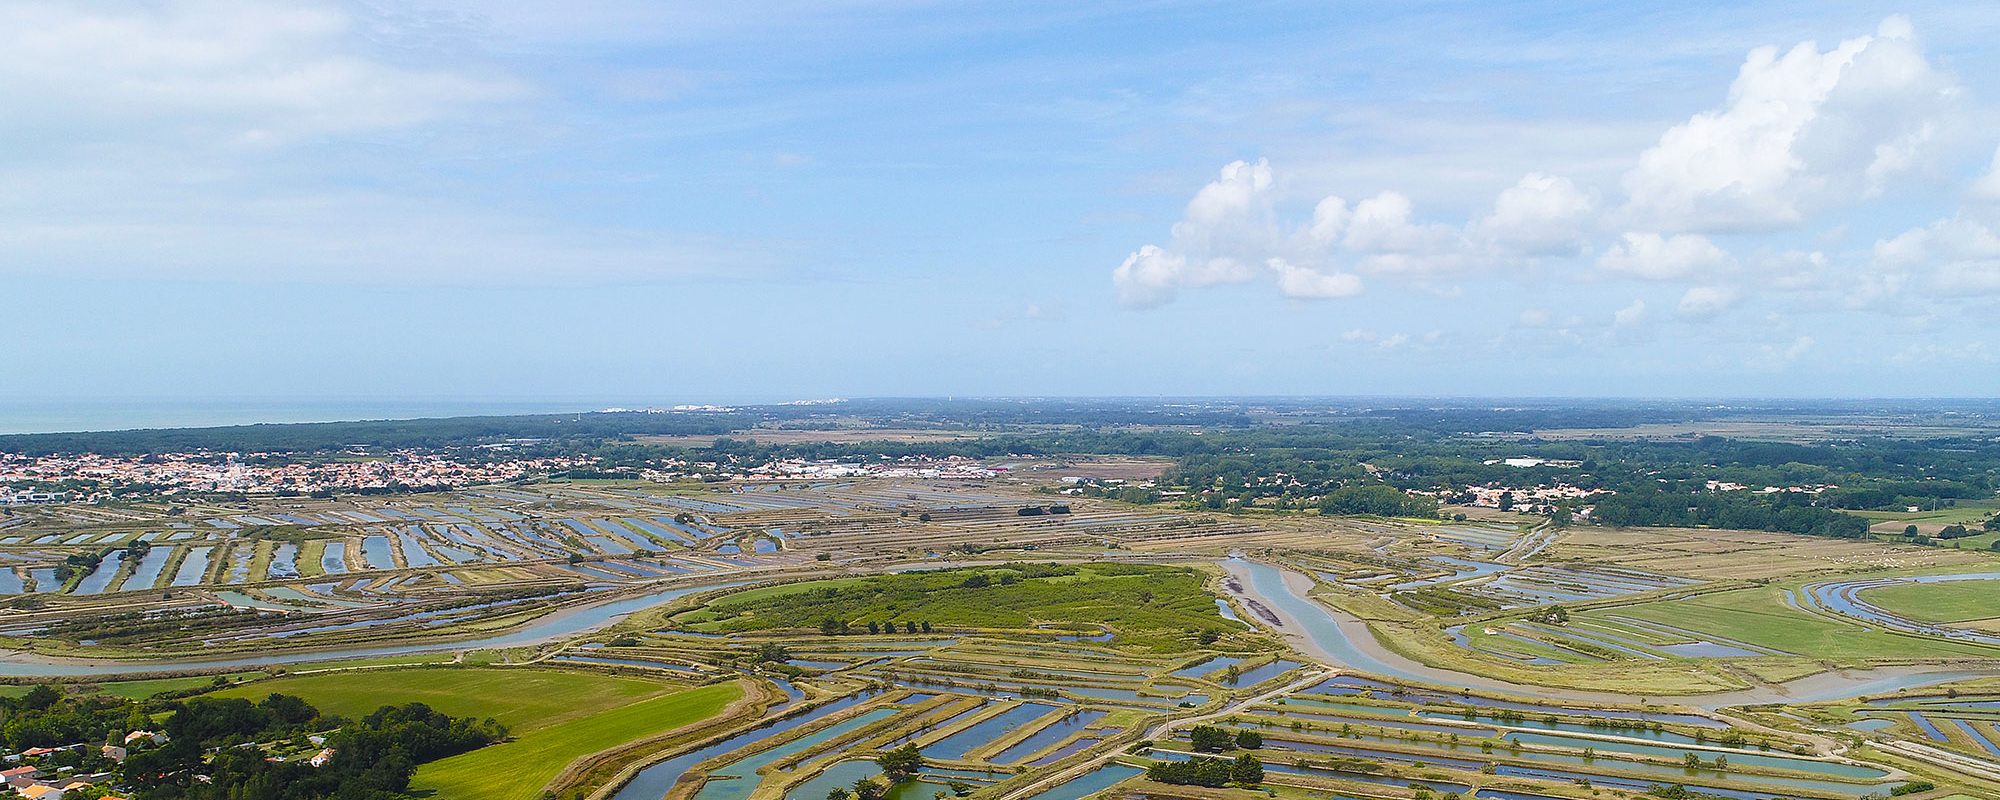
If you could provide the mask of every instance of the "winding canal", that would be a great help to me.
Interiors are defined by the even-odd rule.
[[[1313,580],[1301,572],[1233,556],[1220,564],[1239,580],[1246,595],[1271,610],[1281,624],[1275,628],[1296,646],[1334,666],[1383,677],[1436,685],[1514,694],[1526,693],[1545,698],[1587,703],[1636,704],[1659,697],[1517,684],[1471,673],[1431,666],[1384,648],[1364,622],[1309,598]],[[1972,678],[2000,675],[2000,670],[1972,670],[1943,667],[1910,666],[1822,673],[1779,684],[1767,684],[1745,689],[1673,698],[1676,702],[1707,709],[1749,704],[1813,702],[1886,692]]]

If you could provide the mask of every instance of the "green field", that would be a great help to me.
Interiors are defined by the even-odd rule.
[[[440,800],[535,800],[545,784],[575,759],[713,716],[743,695],[734,682],[690,689],[657,681],[584,672],[535,669],[464,668],[460,669],[371,670],[283,678],[215,692],[216,696],[258,699],[275,692],[299,696],[328,713],[360,717],[383,705],[422,702],[448,715],[496,719],[510,728],[510,741],[420,766],[412,789]]]
[[[800,583],[753,590],[718,598],[705,606],[674,616],[675,625],[708,633],[813,628],[828,620],[842,621],[865,633],[868,623],[931,624],[938,628],[1024,629],[1047,625],[1085,631],[1105,626],[1116,634],[1115,643],[1172,652],[1193,648],[1197,633],[1209,630],[1222,637],[1244,630],[1220,616],[1199,572],[1177,567],[1102,564],[1067,566],[1023,564],[989,568],[944,570]]]
[[[1963,502],[1950,508],[1918,512],[1862,510],[1849,512],[1873,521],[1891,521],[1909,523],[1961,524],[1976,528],[2000,509],[2000,500],[1973,500]]]
[[[1901,583],[1862,590],[1859,596],[1871,604],[1913,620],[1938,623],[1949,623],[2000,617],[2000,582],[1986,581],[1958,581],[1937,583]]]
[[[1892,634],[1873,628],[1826,618],[1787,607],[1778,587],[1763,587],[1706,594],[1689,598],[1594,610],[1582,614],[1589,618],[1629,617],[1660,623],[1695,632],[1743,641],[1802,656],[1848,662],[1877,659],[1976,657],[2000,657],[2000,648]]]

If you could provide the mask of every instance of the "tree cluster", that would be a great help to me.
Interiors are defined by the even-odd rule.
[[[1705,492],[1635,491],[1604,497],[1596,502],[1595,518],[1606,524],[1624,526],[1663,527],[1706,527],[1774,531],[1839,538],[1860,538],[1866,536],[1869,524],[1864,518],[1812,505],[1809,497],[1796,493],[1776,493],[1769,495],[1753,495],[1743,492]]]
[[[1254,756],[1246,754],[1233,759],[1195,757],[1183,762],[1158,761],[1148,767],[1147,778],[1162,783],[1219,788],[1232,784],[1246,787],[1260,784],[1264,778],[1264,769],[1261,761]]]
[[[210,698],[130,700],[104,695],[67,694],[54,686],[37,685],[16,698],[0,698],[0,746],[13,753],[29,748],[85,745],[47,757],[45,763],[92,771],[116,770],[141,800],[396,800],[403,797],[416,765],[503,740],[507,731],[495,721],[448,717],[420,704],[383,708],[356,722],[325,716],[301,698],[275,693],[260,701]],[[102,759],[96,745],[142,729],[156,729],[168,735],[164,746],[135,749],[120,766]],[[295,751],[306,747],[306,736],[323,732],[335,756],[318,769],[300,760],[270,761],[268,747],[276,745]]]
[[[302,699],[273,694],[261,702],[199,698],[180,704],[165,725],[171,739],[166,746],[133,753],[124,764],[124,774],[142,800],[398,800],[406,797],[410,778],[419,764],[472,750],[505,739],[506,729],[494,721],[450,717],[419,703],[383,707],[356,722],[324,717]],[[273,761],[256,743],[299,739],[306,731],[333,729],[326,741],[334,756],[318,768],[300,760]]]

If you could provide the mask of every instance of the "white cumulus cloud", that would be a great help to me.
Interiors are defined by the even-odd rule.
[[[1181,220],[1172,227],[1170,246],[1147,245],[1130,254],[1113,272],[1113,282],[1122,303],[1139,308],[1158,306],[1172,300],[1178,290],[1249,280],[1255,272],[1246,265],[1266,259],[1277,235],[1271,197],[1273,178],[1269,164],[1261,159],[1255,162],[1237,161],[1224,166],[1216,179],[1203,186],[1188,203]]]
[[[1128,305],[1142,308],[1160,305],[1173,299],[1178,288],[1197,287],[1247,280],[1251,274],[1238,262],[1226,258],[1192,262],[1185,256],[1147,244],[1129,256],[1112,274],[1121,301]]]
[[[1963,293],[1984,294],[2000,292],[2000,233],[1983,221],[1960,215],[1877,242],[1874,248],[1874,259],[1878,266],[1893,273],[1914,273],[1924,279],[1923,283],[1936,292],[1947,294]]]
[[[1689,288],[1682,296],[1677,307],[1677,313],[1682,317],[1695,320],[1713,318],[1734,305],[1738,296],[1735,291],[1725,287],[1703,286]]]
[[[1633,303],[1615,312],[1613,318],[1614,327],[1627,328],[1636,326],[1644,322],[1647,314],[1647,305],[1643,299],[1635,299]]]
[[[1346,273],[1323,273],[1315,270],[1294,265],[1282,259],[1269,259],[1268,265],[1277,275],[1277,282],[1280,292],[1287,297],[1302,299],[1329,299],[1351,297],[1363,292],[1363,283],[1360,277]]]
[[[2000,200],[2000,147],[1996,149],[1986,175],[1973,186],[1971,192],[1977,198],[1988,200]]]
[[[1599,257],[1596,264],[1603,269],[1652,280],[1671,280],[1688,278],[1726,268],[1733,263],[1733,259],[1706,237],[1696,234],[1680,234],[1668,236],[1650,232],[1629,232]]]
[[[1492,212],[1474,223],[1474,230],[1479,236],[1503,249],[1530,255],[1574,255],[1583,248],[1586,234],[1595,216],[1595,199],[1566,178],[1534,173],[1522,178],[1517,184],[1502,191],[1496,198]]]
[[[1351,205],[1339,196],[1327,196],[1316,203],[1310,220],[1290,227],[1280,222],[1275,205],[1276,181],[1268,161],[1236,161],[1224,166],[1215,179],[1198,190],[1171,231],[1168,245],[1147,245],[1129,255],[1111,274],[1120,301],[1135,308],[1155,307],[1175,299],[1177,290],[1248,281],[1259,273],[1248,265],[1263,263],[1282,296],[1306,299],[1343,298],[1362,293],[1363,280],[1343,263],[1389,271],[1425,270],[1456,257],[1462,237],[1453,226],[1414,221],[1410,199],[1396,192],[1384,192]]]
[[[1811,210],[1869,196],[1919,162],[1947,119],[1959,91],[1953,79],[1930,64],[1906,19],[1892,16],[1871,36],[1855,37],[1823,52],[1812,42],[1803,42],[1782,53],[1774,46],[1752,51],[1731,87],[1725,107],[1697,114],[1666,132],[1623,178],[1629,213],[1639,225],[1664,230],[1714,231],[1776,228],[1801,222]]]

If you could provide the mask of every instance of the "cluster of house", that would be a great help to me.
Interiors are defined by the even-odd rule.
[[[3,757],[10,767],[0,771],[0,780],[17,795],[28,800],[61,800],[88,795],[113,800],[123,800],[123,795],[113,792],[95,791],[114,778],[110,773],[79,774],[67,766],[45,771],[41,762],[52,756],[71,751],[81,751],[89,746],[84,744],[72,744],[58,747],[35,747]],[[169,738],[163,733],[141,730],[128,733],[118,745],[107,744],[100,747],[100,755],[114,762],[123,762],[131,748],[164,744]]]
[[[63,800],[67,797],[76,796],[97,785],[96,781],[109,776],[79,776],[60,778],[56,780],[44,780],[39,768],[31,766],[23,766],[0,771],[0,776],[4,776],[7,786],[20,796],[32,800]],[[114,794],[106,794],[101,797],[118,800],[119,796]]]
[[[1805,484],[1803,485],[1781,486],[1768,485],[1756,490],[1757,494],[1796,493],[1800,494],[1817,495],[1827,490],[1839,487],[1833,484]],[[1750,490],[1749,486],[1741,483],[1720,481],[1711,479],[1705,482],[1705,487],[1711,491],[1722,492]],[[1908,510],[1913,512],[1919,510],[1913,507]]]
[[[1608,493],[1601,489],[1586,489],[1563,483],[1553,485],[1512,487],[1504,486],[1468,486],[1464,492],[1446,499],[1459,501],[1460,505],[1493,508],[1505,508],[1521,510],[1537,510],[1543,507],[1562,505],[1567,502],[1576,501],[1593,495]]]
[[[79,502],[111,496],[116,489],[137,486],[168,495],[184,492],[240,492],[248,494],[312,493],[316,491],[378,489],[393,486],[461,486],[514,480],[524,476],[560,472],[593,465],[594,457],[527,458],[469,461],[413,451],[401,451],[373,458],[319,462],[265,462],[253,455],[194,452],[127,458],[95,454],[40,456],[0,453],[0,503]],[[87,481],[96,487],[90,491],[55,491],[56,486],[66,481]]]

